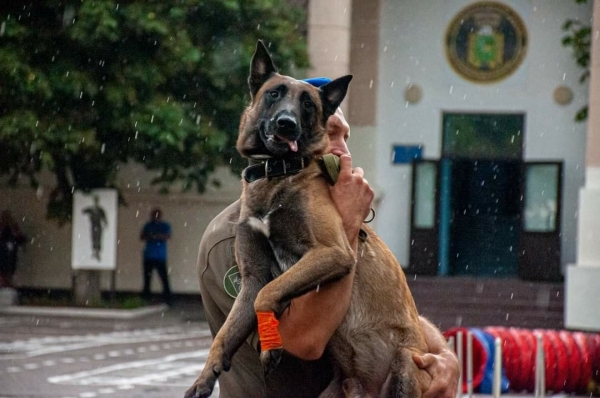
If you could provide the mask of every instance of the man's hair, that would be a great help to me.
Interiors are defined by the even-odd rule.
[[[158,215],[162,216],[162,212],[161,208],[157,207],[156,207],[152,209],[150,214],[152,219],[154,219],[158,218]]]

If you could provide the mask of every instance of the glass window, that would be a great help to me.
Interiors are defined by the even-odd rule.
[[[416,170],[415,175],[416,180],[414,185],[416,190],[414,198],[415,202],[414,208],[415,218],[414,226],[417,228],[433,228],[435,223],[435,208],[437,169],[435,163],[415,163]]]
[[[559,166],[555,164],[541,164],[539,165],[527,165],[526,174],[524,224],[524,230],[530,232],[550,232],[555,231],[556,225],[558,189],[559,173]]]
[[[443,156],[457,158],[510,159],[521,159],[522,153],[523,130],[525,118],[524,114],[465,114],[445,113],[443,117]]]

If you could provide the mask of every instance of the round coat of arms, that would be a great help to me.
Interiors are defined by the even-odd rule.
[[[506,5],[495,2],[485,1],[472,4],[459,12],[451,22],[446,33],[446,51],[450,64],[457,73],[469,80],[479,82],[494,82],[506,77],[515,71],[521,63],[526,53],[527,45],[527,34],[525,26],[518,14]]]

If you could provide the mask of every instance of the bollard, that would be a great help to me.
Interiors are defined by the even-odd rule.
[[[545,396],[545,357],[542,336],[539,332],[536,336],[537,345],[536,354],[536,360],[535,383],[535,396],[536,398]]]
[[[470,330],[467,334],[467,376],[466,374],[467,380],[467,393],[469,398],[473,398],[473,336]]]
[[[456,336],[456,351],[458,359],[460,372],[459,376],[457,397],[463,397],[463,377],[462,373],[463,367],[463,332],[458,332]]]
[[[497,336],[494,340],[494,364],[493,381],[492,392],[493,398],[499,398],[501,394],[501,386],[502,364],[502,346],[501,348],[502,340]]]

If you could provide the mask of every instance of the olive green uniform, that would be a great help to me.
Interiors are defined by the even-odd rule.
[[[258,397],[288,398],[315,397],[326,387],[332,377],[332,368],[327,355],[316,361],[304,361],[285,353],[278,367],[269,376],[264,377],[259,358],[259,344],[255,334],[244,343],[233,357],[231,369],[219,376],[220,397],[225,398]],[[235,230],[240,210],[240,202],[236,201],[217,216],[208,226],[201,240],[198,264],[200,279],[200,288],[205,314],[214,337],[223,324],[233,305],[236,292],[239,287],[239,277],[236,273],[234,251]]]

